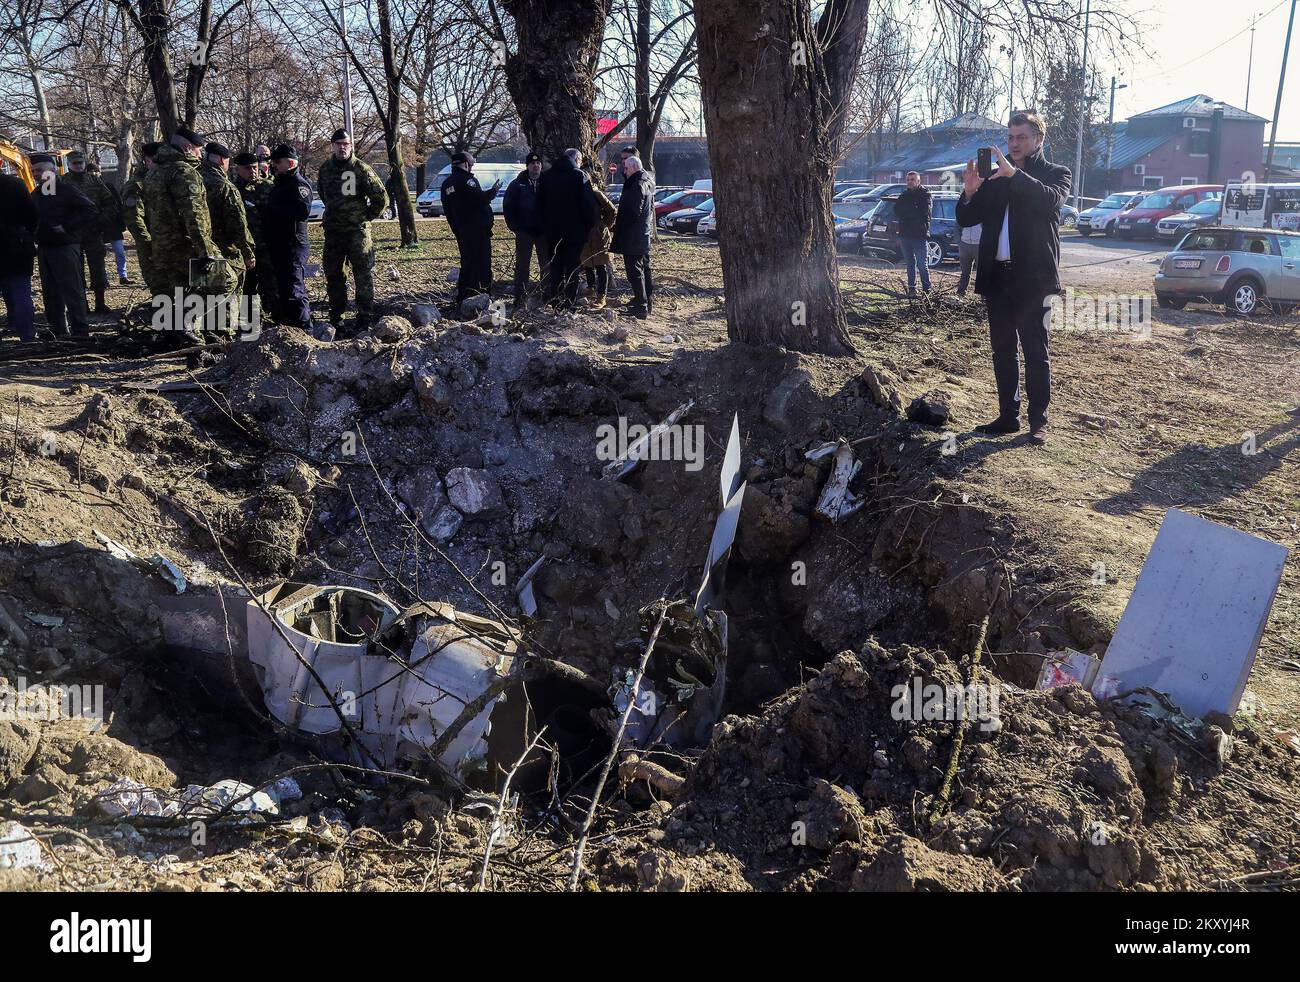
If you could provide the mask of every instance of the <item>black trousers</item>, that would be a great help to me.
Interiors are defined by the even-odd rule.
[[[555,300],[562,291],[568,304],[576,304],[581,253],[585,244],[585,239],[580,241],[561,240],[552,247],[549,262],[549,283],[547,293],[547,300]]]
[[[457,300],[461,301],[478,294],[491,292],[493,277],[491,262],[491,236],[489,232],[474,231],[465,233],[457,238],[460,257],[460,269],[457,284]]]
[[[1028,398],[1028,420],[1031,427],[1046,422],[1051,386],[1049,331],[1051,309],[1048,304],[1051,294],[1035,288],[1026,288],[1016,283],[1014,266],[996,264],[984,295],[987,303],[994,372],[998,392],[1000,417],[1017,420],[1020,412],[1020,351],[1024,356],[1025,391]]]
[[[539,280],[543,285],[547,284],[549,254],[546,242],[542,237],[518,231],[515,235],[515,267],[513,285],[513,294],[516,301],[523,302],[529,286],[532,257],[536,252],[539,271]]]
[[[641,255],[624,255],[625,272],[633,295],[634,305],[650,308],[652,300],[653,286],[650,264],[650,258],[648,254]]]
[[[276,319],[278,323],[292,325],[310,331],[312,323],[311,308],[305,284],[307,262],[309,257],[308,243],[291,243],[279,245],[273,252],[273,269],[279,303]]]

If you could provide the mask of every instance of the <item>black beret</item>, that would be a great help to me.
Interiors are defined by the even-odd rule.
[[[29,158],[30,163],[34,165],[44,163],[51,164],[55,163],[54,157],[50,154],[46,153],[32,153]]]
[[[246,166],[250,167],[255,165],[257,159],[253,153],[245,151],[234,156],[233,163],[238,166]]]
[[[541,155],[535,152],[530,152],[526,158],[525,163],[542,162],[542,158]]]
[[[173,136],[182,138],[192,145],[198,146],[202,146],[205,142],[203,138],[193,130],[185,126],[178,126],[174,132]]]
[[[162,144],[159,142],[149,142],[142,145],[141,150],[141,154],[146,157],[155,157]]]
[[[273,148],[270,154],[270,160],[287,159],[298,160],[298,155],[295,149],[290,145],[286,143],[282,143]]]
[[[210,142],[205,146],[205,151],[210,154],[229,159],[232,153],[225,146],[215,142]]]
[[[343,128],[340,128],[335,130],[331,136],[331,142],[337,142],[343,140],[350,140],[351,138],[347,130]]]

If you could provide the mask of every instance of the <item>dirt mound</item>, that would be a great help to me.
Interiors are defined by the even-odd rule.
[[[993,713],[971,720],[947,807],[937,807],[958,723],[941,719],[909,719],[930,685],[949,693],[966,687],[966,670],[941,653],[869,643],[857,654],[842,652],[813,681],[784,695],[759,716],[723,720],[663,827],[668,845],[685,854],[740,857],[749,883],[759,889],[866,890],[1010,890],[1185,889],[1204,885],[1205,871],[1189,869],[1169,853],[1171,819],[1242,806],[1242,776],[1253,775],[1294,787],[1295,768],[1242,738],[1236,742],[1228,773],[1137,710],[1098,702],[1076,686],[1042,693],[1000,688]],[[1239,844],[1268,836],[1258,826],[1253,832],[1235,831]]]

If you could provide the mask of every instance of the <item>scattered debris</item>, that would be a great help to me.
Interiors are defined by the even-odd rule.
[[[1064,685],[1077,684],[1086,689],[1091,689],[1100,666],[1100,661],[1093,655],[1067,648],[1062,651],[1050,652],[1044,661],[1036,685],[1037,690],[1046,690]]]
[[[849,485],[861,467],[850,444],[841,438],[836,442],[832,470],[816,506],[816,512],[827,518],[833,523],[858,511],[865,503],[865,498],[850,493]],[[819,456],[807,458],[813,460],[825,455],[825,445],[810,452]]]
[[[547,557],[543,555],[534,562],[519,579],[515,586],[515,590],[522,612],[529,617],[535,616],[538,609],[533,587],[533,578],[545,562]]]
[[[618,481],[630,475],[647,459],[653,458],[668,428],[678,423],[695,405],[692,399],[671,412],[661,423],[657,424],[630,445],[622,456],[605,464],[602,473],[604,478]]]
[[[909,420],[928,426],[943,426],[949,421],[951,414],[951,399],[946,391],[935,389],[917,397],[909,404],[906,415]]]

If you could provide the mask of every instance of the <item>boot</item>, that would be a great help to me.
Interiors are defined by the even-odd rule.
[[[95,294],[96,301],[92,313],[99,315],[110,314],[111,310],[105,305],[105,291],[101,289],[96,289]]]
[[[589,305],[589,310],[600,310],[606,308],[606,295],[603,293],[597,293]]]

